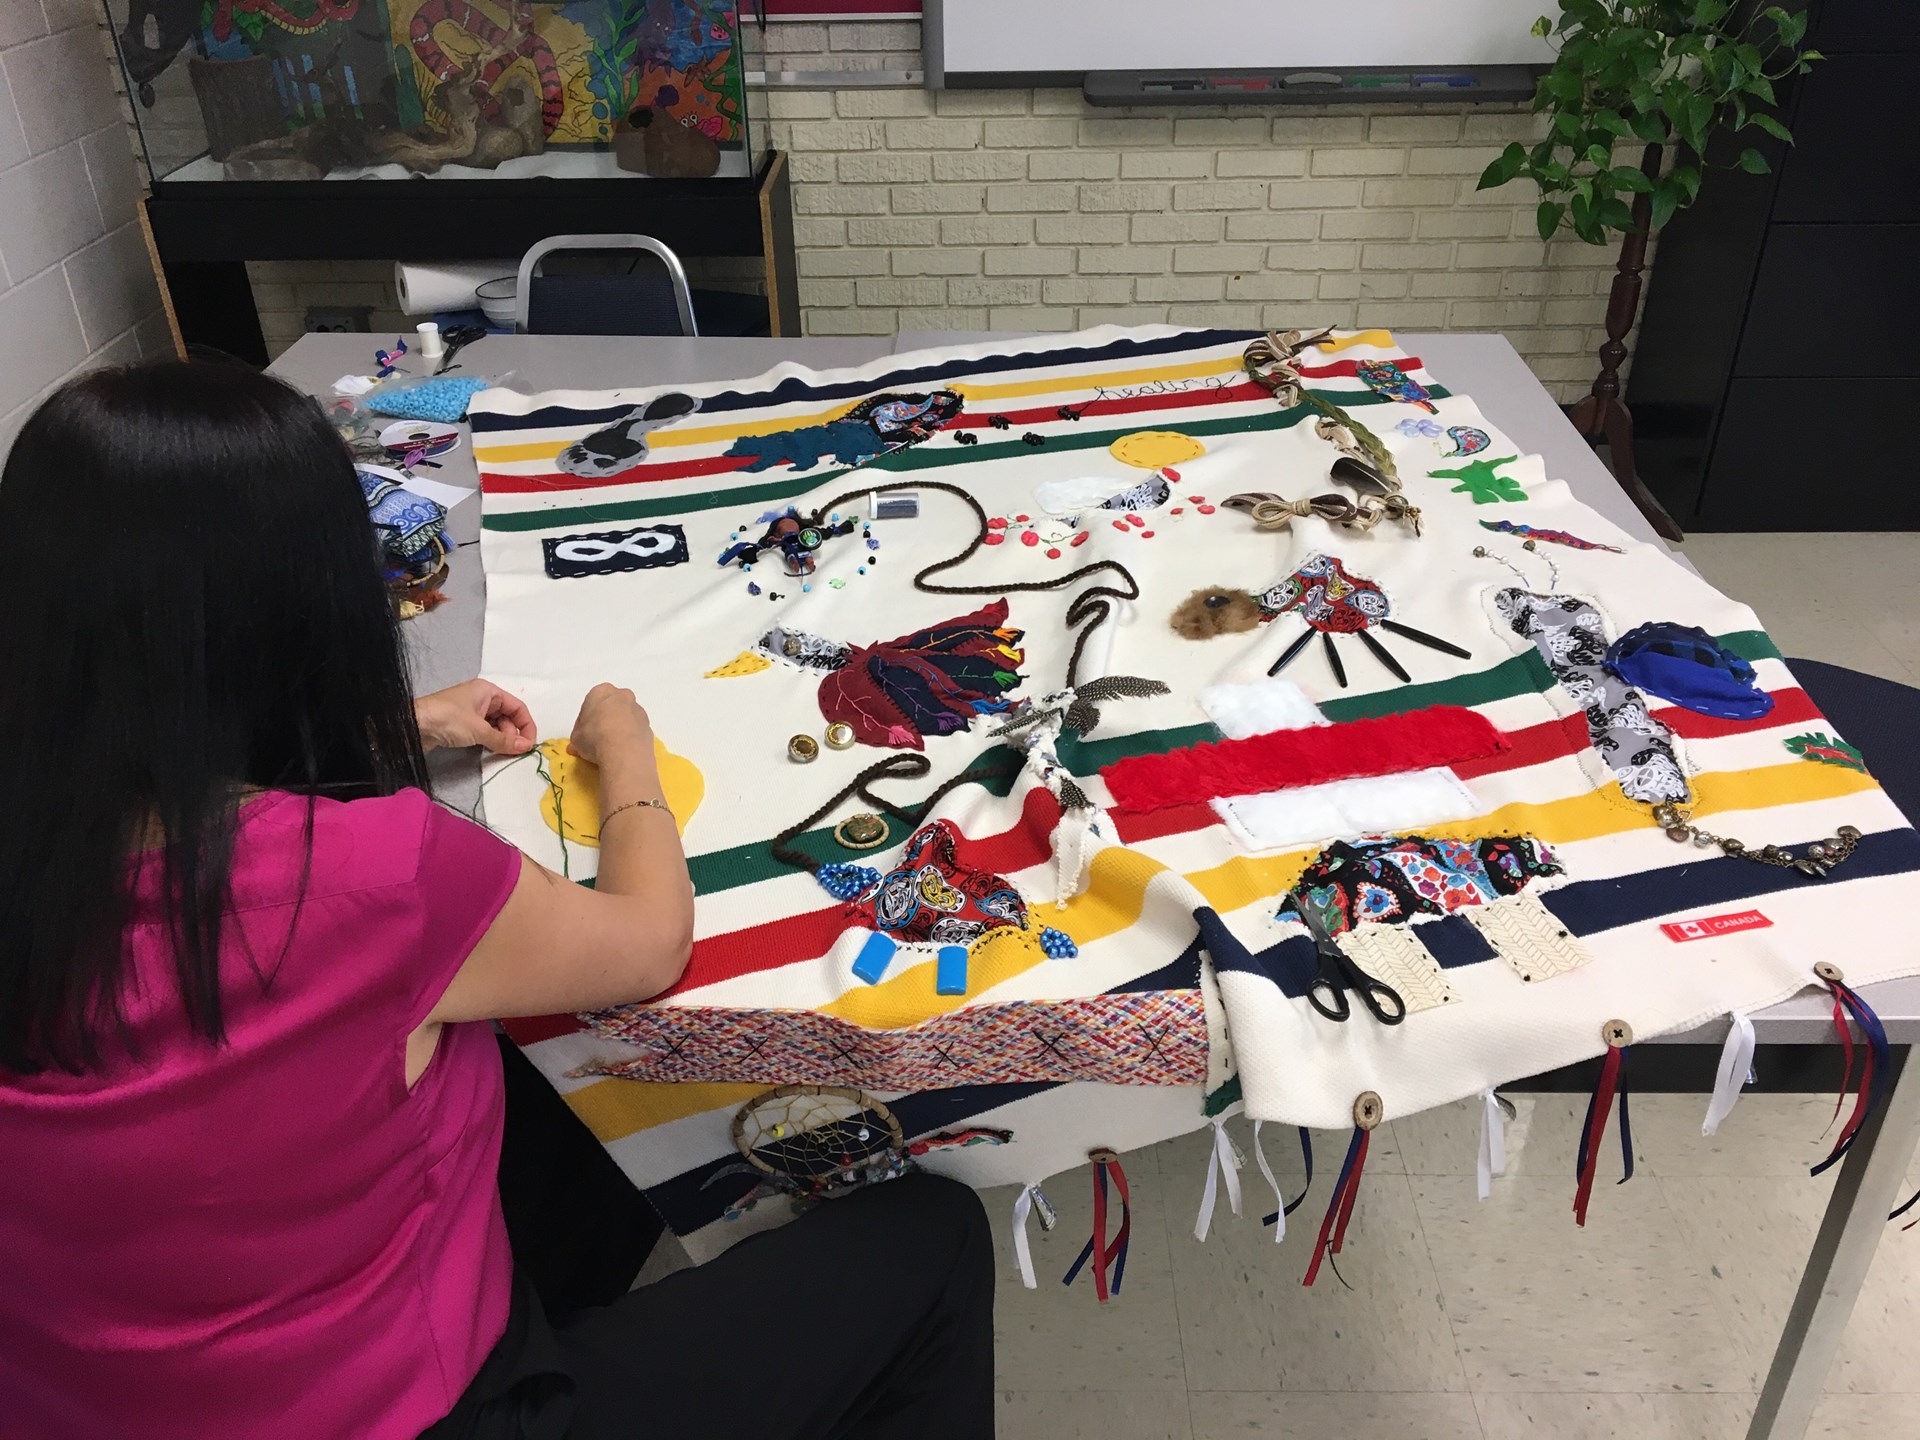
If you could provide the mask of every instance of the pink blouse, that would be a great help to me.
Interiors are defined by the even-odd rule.
[[[127,1016],[136,1047],[100,1073],[0,1077],[0,1432],[27,1437],[411,1437],[447,1413],[505,1328],[512,1266],[495,1183],[504,1103],[497,1045],[487,1024],[447,1025],[431,1063],[410,1092],[404,1080],[405,1046],[506,900],[520,871],[515,849],[411,789],[388,798],[314,803],[311,867],[305,865],[306,802],[272,793],[245,807],[234,863],[235,912],[224,932],[221,966],[227,1042],[216,1049],[186,1028],[153,869],[137,886]]]

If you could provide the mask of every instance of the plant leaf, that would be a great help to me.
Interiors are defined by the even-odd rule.
[[[1790,131],[1774,117],[1756,111],[1748,117],[1748,122],[1768,134],[1790,145],[1794,142]]]
[[[1577,116],[1565,111],[1555,114],[1553,122],[1553,130],[1560,136],[1569,141],[1576,140],[1582,130]]]
[[[1747,94],[1754,95],[1769,105],[1777,103],[1774,89],[1770,80],[1764,75],[1756,74],[1749,77],[1741,87]]]
[[[1704,153],[1709,129],[1715,108],[1713,102],[1705,95],[1693,94],[1687,101],[1687,121],[1686,138],[1689,145],[1698,153]]]
[[[1565,212],[1565,206],[1558,201],[1544,200],[1539,204],[1536,214],[1536,223],[1539,235],[1544,240],[1550,240],[1558,229],[1562,217]]]
[[[1612,171],[1612,178],[1615,185],[1619,190],[1635,193],[1651,193],[1654,188],[1653,182],[1638,166],[1619,166]]]
[[[1541,16],[1533,23],[1530,32],[1534,38],[1545,39],[1552,33],[1553,23],[1548,17]]]
[[[1633,221],[1631,211],[1627,204],[1616,197],[1609,196],[1602,201],[1597,210],[1598,218],[1603,225],[1625,232],[1633,229]]]
[[[1667,178],[1684,193],[1685,199],[1689,202],[1696,198],[1701,184],[1701,173],[1698,167],[1691,165],[1681,165],[1675,167]]]
[[[1747,147],[1741,152],[1737,162],[1740,169],[1749,173],[1758,174],[1769,173],[1771,167],[1763,154],[1755,148]]]
[[[1601,108],[1595,112],[1590,121],[1591,127],[1618,137],[1624,137],[1630,133],[1630,128],[1627,122],[1616,110],[1609,108]]]
[[[1629,125],[1635,137],[1645,142],[1657,144],[1664,143],[1669,139],[1669,130],[1659,114],[1651,111],[1638,111],[1630,118]]]
[[[1680,194],[1678,187],[1663,182],[1655,190],[1651,198],[1651,228],[1657,231],[1663,226],[1679,206]]]
[[[1492,189],[1509,182],[1518,175],[1527,162],[1527,155],[1518,142],[1511,142],[1484,170],[1475,189]]]
[[[1726,15],[1731,7],[1725,0],[1696,0],[1692,17],[1692,26],[1702,29],[1714,26]]]
[[[1594,144],[1589,146],[1585,153],[1585,157],[1589,162],[1602,169],[1606,168],[1610,162],[1612,152],[1608,146],[1601,144]]]

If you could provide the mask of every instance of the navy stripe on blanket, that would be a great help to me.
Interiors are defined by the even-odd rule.
[[[1141,356],[1165,355],[1231,343],[1246,344],[1260,332],[1233,330],[1207,330],[1144,341],[1119,341],[1106,345],[952,360],[890,373],[880,377],[820,385],[795,377],[781,381],[770,390],[755,392],[726,392],[701,399],[701,415],[812,401],[859,398],[881,391],[957,377],[969,377],[1017,370],[1062,368],[1078,364]],[[520,416],[481,412],[470,417],[473,431],[479,434],[535,428],[609,424],[631,412],[633,405],[589,410],[547,406]],[[656,394],[670,386],[623,387]]]
[[[1581,882],[1540,894],[1543,903],[1577,935],[1585,936],[1707,906],[1745,901],[1803,886],[1837,886],[1856,880],[1920,870],[1920,830],[1902,828],[1864,836],[1844,866],[1824,881],[1793,870],[1724,856],[1611,879]],[[1289,998],[1303,998],[1320,971],[1312,940],[1301,932],[1255,953],[1240,943],[1211,909],[1198,912],[1203,940],[1217,970],[1237,971],[1265,978]],[[1414,931],[1445,969],[1493,958],[1493,952],[1468,921],[1458,915],[1414,926]]]

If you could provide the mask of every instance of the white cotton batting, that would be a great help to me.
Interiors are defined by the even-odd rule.
[[[1282,678],[1269,678],[1243,684],[1222,683],[1206,687],[1199,694],[1200,707],[1227,739],[1242,739],[1268,733],[1329,724],[1297,684]]]
[[[1347,836],[1400,833],[1485,814],[1485,807],[1450,770],[1438,767],[1399,775],[1353,779],[1210,801],[1213,808],[1240,843],[1252,850],[1271,850]]]

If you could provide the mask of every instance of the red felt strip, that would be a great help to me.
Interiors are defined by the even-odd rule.
[[[1117,802],[1131,810],[1151,810],[1227,796],[1267,792],[1352,778],[1390,775],[1488,757],[1507,748],[1501,733],[1480,713],[1458,706],[1437,706],[1418,711],[1203,744],[1159,755],[1131,757],[1103,768],[1101,772]]]
[[[1349,359],[1320,365],[1299,367],[1299,372],[1304,378],[1358,377],[1358,361]],[[1398,358],[1380,357],[1408,374],[1424,368],[1423,361],[1417,355]]]

